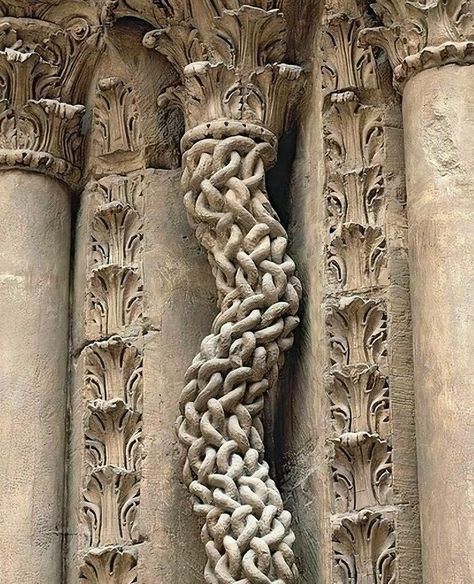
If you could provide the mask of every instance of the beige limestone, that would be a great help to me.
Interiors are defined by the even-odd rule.
[[[3,560],[0,580],[6,584],[61,584],[65,409],[67,384],[68,318],[70,226],[69,195],[65,186],[53,179],[29,171],[9,170],[0,173],[0,443],[2,454],[0,469],[0,549]]]
[[[474,580],[472,553],[474,547],[474,428],[473,422],[474,330],[473,308],[474,304],[474,206],[473,187],[474,163],[474,67],[451,65],[419,73],[407,83],[404,95],[405,149],[407,176],[415,370],[416,413],[424,576],[424,584],[466,583]]]

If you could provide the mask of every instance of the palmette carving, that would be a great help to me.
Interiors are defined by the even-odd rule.
[[[360,365],[353,367],[334,368],[331,372],[328,394],[331,404],[331,416],[333,427],[337,435],[352,433],[368,432],[372,434],[377,434],[383,437],[388,437],[390,432],[390,413],[389,400],[390,396],[388,378],[381,374],[377,366]]]
[[[364,300],[358,297],[350,297],[341,300],[339,304],[328,307],[327,322],[331,352],[331,362],[341,367],[364,364],[384,366],[386,359],[387,316],[383,303],[375,300]]]
[[[115,206],[129,207],[141,214],[143,207],[143,179],[141,175],[131,176],[124,176],[112,175],[114,176],[104,177],[92,185],[91,189],[97,201],[99,208],[110,205]]]
[[[324,28],[322,38],[322,64],[321,68],[323,89],[328,92],[353,90],[357,88],[368,88],[375,89],[379,87],[378,73],[371,47],[361,47],[358,42],[358,38],[363,25],[362,20],[349,17],[345,14],[337,14],[330,17]]]
[[[140,350],[130,342],[125,341],[121,337],[115,336],[106,341],[93,343],[84,350],[85,368],[85,392],[87,400],[102,400],[107,401],[122,400],[132,410],[141,411],[142,407],[143,375],[143,357]]]
[[[91,257],[92,265],[116,264],[121,265],[136,266],[140,258],[142,250],[142,220],[137,212],[133,208],[118,201],[114,201],[100,207],[96,215],[92,226],[91,243],[92,252]]]
[[[346,291],[361,290],[373,287],[378,287],[387,283],[386,248],[386,239],[380,228],[364,227],[353,223],[343,225],[339,234],[331,240],[328,249],[328,266],[332,282],[336,284],[337,288]]]
[[[101,549],[91,550],[85,557],[80,571],[79,582],[82,584],[137,584],[138,574],[136,553],[131,549],[118,549],[114,547],[108,547]]]
[[[139,274],[135,269],[111,264],[94,269],[91,276],[88,309],[88,324],[92,335],[106,336],[115,334],[121,330],[140,325],[143,312],[142,298],[143,292],[142,280]]]
[[[139,121],[139,116],[133,89],[125,84],[121,79],[114,77],[100,79],[98,84],[97,99],[94,112],[95,116],[94,121],[96,129],[95,142],[97,150],[99,156],[106,156],[116,154],[135,154],[142,146],[142,139]]]
[[[332,468],[334,495],[334,507],[337,514],[391,503],[392,483],[392,472],[391,449],[387,442],[383,441],[377,436],[363,432],[355,434],[351,433],[342,435],[334,441],[335,453],[331,463]]]
[[[350,171],[361,170],[368,167],[380,165],[383,161],[384,151],[384,135],[381,110],[375,107],[360,104],[354,96],[350,95],[349,98],[333,104],[330,112],[326,115],[325,134],[326,151],[330,165],[334,168],[339,167]]]
[[[92,547],[106,546],[113,544],[127,545],[139,540],[138,527],[136,522],[140,493],[140,476],[136,473],[110,466],[105,466],[92,472],[84,492],[84,498],[83,511],[87,521],[90,543]]]
[[[328,178],[327,185],[327,207],[329,229],[332,235],[343,223],[366,225],[374,227],[383,223],[384,179],[381,166],[371,166],[360,171],[352,172],[331,174]]]
[[[132,471],[139,470],[141,459],[141,444],[140,440],[142,428],[140,413],[127,407],[123,399],[105,400],[96,400],[88,404],[90,413],[85,426],[86,452],[91,467],[101,467],[110,465]]]
[[[369,511],[362,511],[358,514],[344,519],[335,528],[333,538],[334,560],[334,584],[396,584],[396,558],[394,525],[392,521],[382,517],[381,513],[373,513]]]
[[[91,184],[88,194],[93,212],[91,217],[88,265],[90,272],[86,305],[86,333],[89,338],[111,337],[106,340],[92,342],[83,349],[84,369],[84,393],[87,409],[84,418],[84,468],[82,504],[85,561],[81,569],[79,581],[88,582],[126,584],[137,582],[136,562],[139,545],[143,540],[139,525],[140,490],[141,486],[143,387],[143,351],[141,338],[143,334],[142,277],[143,197],[141,176],[109,176]]]

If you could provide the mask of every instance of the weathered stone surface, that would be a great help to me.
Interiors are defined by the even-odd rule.
[[[418,466],[423,544],[423,563],[426,582],[436,584],[447,581],[466,582],[474,578],[474,567],[470,551],[474,544],[474,503],[472,485],[474,471],[472,385],[474,371],[472,355],[472,310],[474,302],[474,270],[472,256],[474,249],[474,208],[472,180],[474,169],[474,67],[449,66],[422,72],[407,83],[404,98],[405,141],[409,219],[410,261],[411,268],[417,421]]]
[[[472,233],[474,7],[471,0],[325,0],[205,0],[0,0],[0,437],[4,455],[0,463],[0,549],[3,553],[2,584],[201,584],[297,584],[440,584],[471,581],[472,507],[471,379]],[[73,289],[69,295],[69,256],[72,243]]]
[[[2,453],[0,468],[0,551],[4,559],[0,579],[6,583],[21,582],[32,584],[43,582],[59,583],[61,579],[63,514],[64,445],[67,380],[67,366],[70,226],[69,195],[62,184],[48,177],[26,171],[14,170],[0,173],[0,415],[0,442]]]

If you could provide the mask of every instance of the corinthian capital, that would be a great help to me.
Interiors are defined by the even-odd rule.
[[[468,65],[474,63],[474,0],[377,0],[372,6],[385,26],[366,29],[361,36],[361,43],[380,46],[386,50],[394,71],[394,84],[400,91],[408,79],[419,71],[448,64]]]
[[[184,112],[188,129],[219,120],[229,120],[252,124],[262,127],[278,135],[283,129],[302,84],[302,69],[298,66],[285,63],[287,29],[284,15],[276,6],[278,2],[255,1],[250,4],[233,0],[220,0],[214,2],[192,1],[174,17],[167,27],[152,31],[145,36],[143,44],[164,54],[181,74],[182,86],[172,93],[168,92],[162,99],[168,100],[177,98]]]
[[[101,38],[99,28],[94,29],[84,18],[76,17],[64,28],[53,21],[9,16],[0,19],[0,166],[25,167],[54,176],[69,183],[76,183],[80,175],[81,145],[81,122],[85,107],[81,104],[85,98],[89,78],[84,69],[92,63],[91,55],[96,52]],[[11,4],[10,9],[20,16],[25,4]],[[3,9],[0,2],[0,15]]]

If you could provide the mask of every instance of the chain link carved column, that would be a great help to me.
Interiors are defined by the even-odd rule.
[[[403,96],[411,287],[412,293],[418,465],[424,580],[426,584],[473,581],[474,573],[471,551],[474,545],[473,452],[472,397],[473,362],[469,355],[472,344],[472,309],[474,298],[473,239],[474,201],[472,196],[474,136],[474,6],[472,0],[437,0],[414,2],[399,0],[380,0],[372,5],[385,26],[367,29],[361,41],[384,47],[392,64],[394,84]]]
[[[199,242],[206,249],[216,282],[220,311],[186,375],[178,424],[179,436],[186,452],[184,479],[192,497],[194,509],[203,522],[202,537],[208,559],[204,574],[207,582],[293,583],[297,573],[292,547],[291,516],[285,509],[264,457],[262,415],[265,394],[275,386],[286,352],[292,345],[301,291],[293,260],[286,253],[288,238],[267,197],[264,174],[275,160],[277,140],[301,85],[302,73],[300,67],[284,64],[286,26],[283,14],[261,2],[243,6],[235,2],[229,10],[223,2],[195,4],[181,14],[175,13],[176,21],[164,30],[153,31],[144,38],[145,45],[165,53],[181,73],[183,86],[167,92],[161,100],[179,100],[186,117],[187,131],[182,141],[184,172],[185,206]]]

